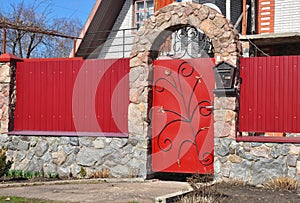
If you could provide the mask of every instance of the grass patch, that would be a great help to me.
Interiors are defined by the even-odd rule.
[[[7,196],[5,197],[0,197],[0,203],[10,203],[8,202],[17,203],[62,203],[64,202],[57,201],[43,200],[37,199],[25,198],[21,197]]]

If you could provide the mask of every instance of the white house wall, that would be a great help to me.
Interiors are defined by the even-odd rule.
[[[116,22],[113,27],[112,30],[121,30],[117,32],[115,31],[110,34],[107,41],[105,42],[101,51],[101,52],[97,58],[116,58],[129,57],[131,50],[135,33],[134,30],[129,30],[133,28],[133,10],[134,12],[133,4],[133,0],[126,0],[126,1],[118,17]],[[124,49],[125,51],[123,55],[123,52],[123,33],[125,33],[125,44]],[[190,1],[191,2],[193,0],[182,0],[182,2],[186,2]],[[125,31],[121,31],[125,29],[127,30]]]
[[[123,34],[125,33],[125,44],[129,44],[124,47],[125,52],[124,53],[124,57],[129,57],[129,55],[131,51],[132,44],[134,36],[134,32],[131,30],[133,26],[133,0],[127,0],[124,4],[124,5],[118,17],[116,22],[113,27],[112,30],[120,30],[120,31],[113,31],[109,36],[107,41],[105,42],[101,52],[98,57],[99,58],[122,58],[123,56]],[[122,31],[123,29],[127,29],[124,31]]]
[[[298,0],[275,0],[275,14],[274,31],[275,33],[292,32],[300,32],[300,4]]]

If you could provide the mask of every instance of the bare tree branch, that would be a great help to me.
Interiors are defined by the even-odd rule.
[[[63,19],[50,19],[48,18],[50,11],[50,0],[36,0],[31,3],[32,4],[23,2],[11,4],[11,9],[7,10],[6,13],[0,13],[0,27],[4,27],[7,28],[7,41],[8,51],[22,58],[24,57],[28,58],[33,57],[68,57],[73,45],[73,39],[77,38],[71,36],[78,36],[79,32],[81,28],[79,20],[71,19],[72,20]]]

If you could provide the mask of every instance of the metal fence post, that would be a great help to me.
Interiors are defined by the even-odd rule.
[[[125,58],[125,29],[122,30],[123,34],[123,58]]]

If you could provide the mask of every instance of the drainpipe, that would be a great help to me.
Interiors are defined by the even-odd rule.
[[[226,18],[230,20],[231,20],[231,0],[226,0]]]
[[[247,9],[246,0],[243,0],[243,14],[242,29],[242,35],[246,35],[247,27]]]
[[[251,34],[254,34],[255,33],[256,25],[256,7],[255,0],[251,0]]]

